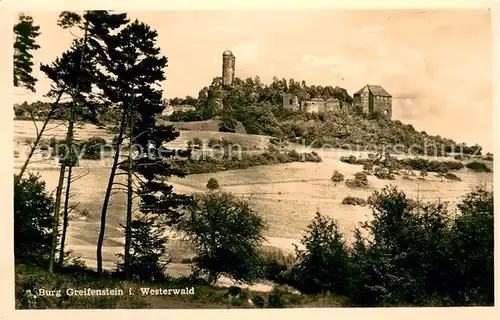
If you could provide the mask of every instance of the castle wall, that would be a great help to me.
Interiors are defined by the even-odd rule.
[[[297,96],[287,93],[283,93],[283,108],[292,110],[297,111],[301,110],[300,109],[300,104]]]
[[[218,113],[223,111],[223,102],[224,94],[223,90],[221,90],[210,88],[208,92],[208,101],[207,103],[210,108],[213,108],[214,113]]]
[[[384,114],[390,118],[392,117],[392,98],[390,97],[386,97],[376,96],[375,98],[374,96],[373,107],[373,111],[375,112],[379,112],[382,114]]]
[[[337,111],[341,109],[340,101],[337,99],[330,99],[326,101],[325,110],[325,112]]]
[[[317,113],[324,112],[326,103],[324,100],[311,100],[307,101],[304,101],[301,106],[301,110],[304,112],[313,113]]]

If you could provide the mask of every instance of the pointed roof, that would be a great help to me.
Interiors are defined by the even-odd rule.
[[[360,94],[363,93],[370,93],[376,96],[392,97],[387,91],[380,86],[378,85],[371,85],[367,84],[361,89],[354,93],[354,95]]]
[[[223,55],[226,55],[233,56],[233,53],[229,50],[225,50],[223,53]]]

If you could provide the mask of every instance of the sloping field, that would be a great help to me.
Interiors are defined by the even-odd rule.
[[[204,192],[206,183],[210,177],[216,177],[222,189],[249,199],[254,209],[264,217],[269,226],[266,235],[270,245],[287,251],[293,248],[292,244],[298,242],[306,226],[318,209],[323,214],[336,218],[348,237],[356,225],[361,221],[370,218],[370,209],[366,207],[341,205],[341,201],[348,195],[366,198],[375,190],[379,190],[388,184],[396,185],[410,196],[425,200],[449,202],[449,206],[453,208],[463,195],[476,185],[482,182],[492,187],[493,173],[475,173],[465,170],[456,173],[463,181],[447,181],[437,177],[432,173],[424,180],[405,180],[400,177],[392,181],[382,180],[369,176],[369,189],[351,189],[342,184],[336,185],[329,180],[334,170],[340,171],[348,178],[362,170],[361,166],[347,164],[339,161],[340,157],[350,154],[344,150],[318,151],[323,160],[321,163],[296,163],[268,166],[262,166],[246,169],[188,176],[184,178],[173,178],[174,191],[181,193]],[[75,254],[80,255],[90,265],[95,264],[95,245],[97,240],[102,202],[109,175],[109,163],[94,161],[82,161],[80,167],[74,169],[74,176],[82,176],[72,186],[72,203],[80,203],[69,226],[68,249],[73,249]],[[125,208],[125,195],[116,193],[111,200],[110,208],[108,212],[104,258],[108,267],[112,267],[116,258],[115,254],[123,250],[120,224],[124,222]],[[58,171],[56,164],[47,163],[42,166],[38,164],[30,165],[31,171],[39,171],[50,191],[56,187]],[[181,133],[181,137],[173,145],[181,145],[196,136],[202,139],[222,136],[222,133],[214,132],[189,131]],[[172,258],[177,262],[190,254],[175,238],[169,245]],[[34,130],[22,122],[15,124],[15,139],[19,141],[34,136]],[[227,137],[237,139],[249,145],[261,145],[263,137],[225,133]],[[89,126],[77,130],[77,136],[83,139],[95,135],[104,136],[102,132]],[[180,273],[186,272],[186,265],[172,265]],[[83,210],[89,213],[84,217],[80,217]],[[19,159],[14,165],[19,167]],[[112,134],[105,137],[111,140]]]

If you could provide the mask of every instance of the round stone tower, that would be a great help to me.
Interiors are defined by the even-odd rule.
[[[235,74],[235,57],[233,54],[230,50],[227,50],[223,52],[222,66],[222,75],[223,83],[224,85],[228,85],[230,86],[234,80]]]

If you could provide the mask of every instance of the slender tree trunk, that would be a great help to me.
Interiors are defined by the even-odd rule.
[[[122,117],[119,130],[119,134],[117,140],[116,146],[116,150],[110,174],[106,191],[104,199],[103,204],[101,215],[101,222],[99,235],[97,247],[97,270],[99,274],[102,274],[102,249],[104,238],[105,232],[106,216],[115,176],[118,165],[120,146],[123,139],[123,135],[125,126],[126,116],[126,109],[123,109],[122,113]]]
[[[68,210],[70,194],[70,188],[72,172],[72,167],[68,167],[68,172],[67,181],[65,193],[65,200],[63,218],[63,222],[61,240],[60,246],[59,259],[58,263],[62,266],[64,262],[64,253],[65,241],[68,224]]]
[[[51,252],[49,258],[49,267],[48,269],[51,274],[53,271],[54,258],[56,249],[59,230],[59,215],[62,190],[63,185],[64,181],[65,169],[64,161],[61,161],[61,165],[59,175],[59,179],[57,187],[54,208],[54,219],[52,237]]]
[[[52,118],[53,115],[58,105],[64,91],[62,89],[56,100],[52,105],[51,109],[48,114],[40,130],[37,134],[37,136],[23,165],[20,170],[19,174],[15,177],[14,185],[18,185],[23,175],[26,170],[33,155],[42,137],[47,125]]]
[[[59,219],[61,199],[64,178],[67,162],[70,167],[74,165],[75,157],[73,153],[73,139],[75,115],[77,101],[75,99],[75,93],[79,93],[79,84],[81,68],[84,60],[85,49],[87,44],[88,32],[88,22],[86,19],[85,26],[84,42],[83,42],[81,55],[78,67],[78,72],[75,87],[75,91],[73,94],[73,101],[71,109],[66,141],[69,151],[70,160],[68,163],[66,159],[62,159],[61,164],[60,177],[58,183],[54,208],[54,226],[53,237],[49,262],[49,272],[52,273],[53,271],[54,258],[57,245],[59,226]],[[70,181],[68,181],[68,188],[67,192],[69,192]]]
[[[131,147],[133,139],[132,115],[131,108],[131,103],[129,103],[128,118],[128,133],[130,144],[128,155],[127,182],[127,211],[126,215],[125,238],[124,267],[125,276],[126,280],[130,280],[130,256],[131,234],[132,210],[133,189],[132,188],[132,149]]]

